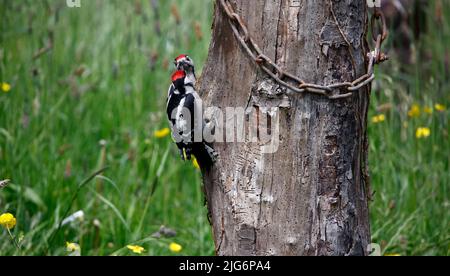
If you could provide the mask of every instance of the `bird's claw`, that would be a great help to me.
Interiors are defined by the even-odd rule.
[[[208,154],[210,157],[212,162],[215,163],[217,160],[219,155],[214,149],[207,145],[205,145],[205,149],[207,150]]]

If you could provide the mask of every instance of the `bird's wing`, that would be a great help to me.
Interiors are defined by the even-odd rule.
[[[189,93],[184,96],[181,100],[178,106],[176,118],[175,123],[175,128],[178,133],[182,136],[184,141],[188,143],[192,142],[192,138],[194,126],[195,98],[193,94]]]

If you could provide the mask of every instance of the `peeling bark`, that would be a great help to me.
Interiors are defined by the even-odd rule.
[[[227,107],[243,107],[254,112],[247,113],[247,121],[266,122],[256,129],[256,137],[260,139],[263,133],[274,134],[267,130],[277,123],[280,141],[278,150],[271,155],[261,151],[264,141],[255,141],[248,135],[244,143],[215,143],[214,147],[220,155],[218,162],[210,171],[204,173],[204,186],[218,255],[365,255],[370,239],[368,208],[369,188],[367,168],[367,114],[370,92],[368,88],[361,89],[350,99],[332,101],[320,96],[308,94],[301,95],[289,93],[271,80],[255,66],[238,44],[223,12],[216,4],[212,39],[209,55],[199,86],[199,90],[206,106],[216,106],[223,110]],[[311,0],[262,0],[256,1],[234,0],[232,4],[248,26],[251,35],[266,54],[285,70],[294,73],[310,83],[329,84],[345,81],[352,81],[365,73],[365,55],[367,51],[365,36],[367,21],[366,1],[342,0],[315,1]],[[273,107],[279,108],[275,115],[271,111]]]

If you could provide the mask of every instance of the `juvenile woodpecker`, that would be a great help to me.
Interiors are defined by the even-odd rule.
[[[208,169],[215,161],[217,157],[217,153],[202,139],[196,142],[196,130],[202,134],[204,124],[203,120],[195,122],[202,111],[200,98],[195,89],[196,80],[194,63],[190,57],[186,55],[181,55],[176,58],[174,63],[176,70],[172,76],[172,83],[169,88],[167,102],[167,114],[170,124],[172,132],[172,136],[178,147],[182,160],[191,160],[191,156],[194,156],[202,169]]]

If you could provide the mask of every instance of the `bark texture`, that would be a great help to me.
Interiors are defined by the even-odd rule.
[[[273,154],[261,153],[262,142],[253,142],[248,136],[245,143],[215,143],[214,147],[220,155],[216,165],[208,172],[204,172],[204,186],[218,255],[365,255],[370,239],[368,208],[369,189],[367,169],[367,138],[366,134],[367,112],[370,93],[368,88],[361,89],[350,99],[332,101],[320,96],[308,94],[301,95],[284,94],[285,90],[277,85],[258,69],[241,48],[233,35],[225,14],[217,3],[215,9],[212,40],[207,61],[199,86],[199,90],[206,106],[216,106],[223,110],[227,107],[255,108],[257,114],[247,114],[246,118],[269,118],[268,128],[276,114],[279,124],[279,149]],[[247,25],[251,35],[266,54],[285,70],[300,76],[308,83],[329,84],[345,81],[352,81],[365,73],[367,10],[366,0],[260,0],[256,1],[232,0],[233,7]],[[275,115],[269,111],[272,106],[280,108]],[[231,116],[224,115],[224,121],[234,120]],[[268,130],[258,129],[258,133]]]

